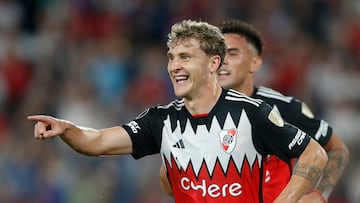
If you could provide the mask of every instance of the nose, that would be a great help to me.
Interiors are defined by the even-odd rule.
[[[175,71],[181,69],[181,64],[178,60],[174,59],[173,60],[169,60],[168,65],[169,72],[170,71]]]
[[[227,53],[225,56],[222,64],[225,65],[229,64],[228,63],[228,60]]]

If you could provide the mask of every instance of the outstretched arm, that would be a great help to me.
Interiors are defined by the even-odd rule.
[[[336,185],[343,174],[348,164],[349,160],[349,152],[347,147],[335,133],[333,133],[329,141],[325,147],[324,147],[327,152],[328,157],[328,161],[323,171],[323,173],[313,191],[306,195],[301,199],[304,202],[312,202],[317,200],[322,202],[326,202],[330,196]]]
[[[287,203],[298,202],[303,195],[307,192],[316,181],[321,173],[325,166],[327,161],[327,157],[326,153],[322,147],[315,141],[312,138],[304,151],[299,157],[299,158],[292,175],[290,181],[274,202],[278,203],[282,202]]]
[[[34,116],[28,116],[28,120],[36,121],[34,128],[34,137],[38,139],[44,139],[59,136],[63,139],[62,140],[75,150],[80,153],[91,156],[107,155],[124,154],[128,154],[132,153],[132,143],[130,138],[127,132],[123,128],[119,126],[100,130],[78,126],[69,121],[60,119],[54,117],[42,115],[36,115]]]

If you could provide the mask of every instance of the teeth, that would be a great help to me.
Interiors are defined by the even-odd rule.
[[[230,73],[231,72],[224,70],[222,70],[218,72],[218,75],[229,75]]]
[[[175,76],[175,80],[179,81],[182,80],[187,80],[188,78],[188,76]]]

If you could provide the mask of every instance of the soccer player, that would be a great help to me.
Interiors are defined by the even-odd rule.
[[[166,105],[159,105],[149,108],[127,124],[100,130],[79,126],[69,121],[45,115],[28,116],[28,120],[36,121],[34,128],[34,138],[43,139],[58,136],[71,147],[78,152],[91,156],[132,154],[137,159],[147,155],[160,153],[170,181],[175,201],[187,203],[214,202],[248,202],[257,203],[262,201],[261,191],[262,157],[268,154],[276,155],[285,161],[289,161],[294,157],[298,157],[297,164],[288,184],[275,201],[280,202],[297,202],[304,193],[315,183],[327,161],[327,155],[320,145],[304,132],[295,127],[284,122],[277,110],[272,108],[260,100],[250,98],[236,91],[222,89],[216,81],[217,71],[225,56],[226,48],[224,37],[218,28],[205,22],[186,20],[173,25],[168,36],[168,72],[173,85],[175,95],[180,98]]]
[[[261,57],[263,45],[262,38],[256,29],[247,23],[237,20],[230,20],[223,22],[220,26],[227,45],[227,53],[223,64],[218,71],[218,81],[224,87],[234,89],[254,98],[263,100],[274,108],[278,109],[282,117],[288,122],[298,127],[311,136],[324,147],[328,155],[328,162],[318,183],[313,190],[302,198],[302,202],[326,202],[338,181],[342,175],[348,163],[349,156],[347,147],[334,132],[327,122],[322,119],[315,117],[305,103],[293,97],[285,96],[278,92],[272,89],[264,87],[257,87],[254,83],[254,75],[261,65],[262,61]],[[285,162],[274,156],[269,156],[263,161],[264,173],[263,194],[265,203],[272,202],[279,195],[290,179],[291,173],[293,169],[293,164],[289,162]],[[171,191],[167,183],[166,176],[163,169],[160,171],[163,189],[171,195]]]
[[[261,58],[263,43],[260,35],[256,29],[249,25],[243,22],[235,20],[229,20],[222,23],[220,27],[225,39],[227,46],[227,53],[223,66],[219,69],[217,78],[222,87],[232,88],[254,98],[263,100],[274,108],[278,109],[282,117],[288,122],[298,127],[311,136],[320,144],[324,147],[328,155],[328,162],[321,177],[320,181],[312,192],[303,198],[303,202],[312,202],[318,199],[327,201],[336,184],[342,175],[348,163],[349,155],[347,147],[335,133],[328,123],[322,119],[315,117],[311,111],[304,102],[293,97],[285,96],[275,90],[264,87],[256,87],[254,83],[254,75],[261,65]],[[265,170],[263,191],[265,200],[265,203],[272,202],[280,193],[288,181],[292,170],[292,165],[279,160],[276,156],[269,156],[264,163]]]

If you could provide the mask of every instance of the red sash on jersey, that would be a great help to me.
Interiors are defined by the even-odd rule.
[[[293,159],[291,165],[291,166],[277,157],[273,155],[270,155],[264,159],[263,164],[264,171],[263,178],[263,193],[264,203],[272,203],[279,195],[288,183],[290,179],[292,173]]]
[[[168,177],[171,183],[174,197],[176,203],[225,203],[234,203],[243,202],[260,203],[259,191],[260,175],[259,176],[260,170],[258,160],[254,164],[252,168],[249,164],[246,158],[242,167],[242,174],[239,174],[237,167],[235,165],[233,160],[231,159],[228,167],[225,173],[221,167],[220,162],[216,162],[213,174],[210,174],[204,161],[197,178],[195,176],[195,172],[191,163],[189,164],[187,169],[178,169],[172,156],[171,160],[172,166],[166,161],[166,166],[168,170]]]

